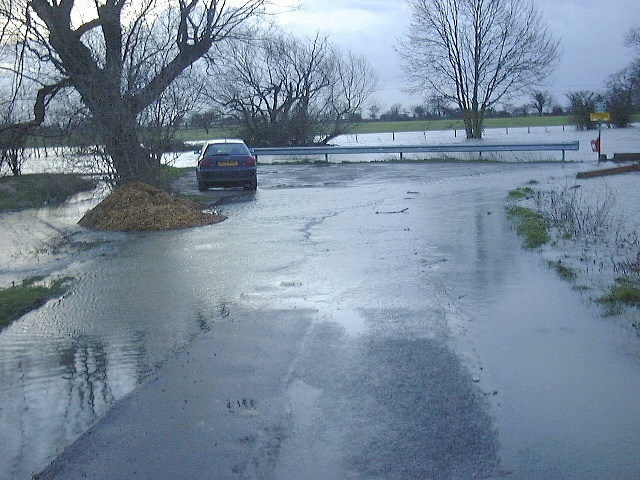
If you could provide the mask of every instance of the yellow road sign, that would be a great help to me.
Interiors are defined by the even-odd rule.
[[[610,122],[611,120],[611,114],[607,112],[600,112],[598,113],[591,113],[590,116],[590,121],[593,122]]]

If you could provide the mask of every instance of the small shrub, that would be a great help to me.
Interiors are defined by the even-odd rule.
[[[169,190],[173,182],[184,176],[189,170],[192,170],[192,168],[180,168],[167,165],[162,165],[160,172],[160,177],[159,181],[162,188],[166,190]]]

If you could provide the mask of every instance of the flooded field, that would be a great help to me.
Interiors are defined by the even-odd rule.
[[[636,308],[610,318],[593,301],[615,275],[611,242],[587,251],[587,243],[563,243],[533,252],[524,251],[504,211],[508,191],[535,180],[537,189],[574,187],[576,171],[599,167],[591,152],[580,152],[585,162],[430,165],[397,164],[305,166],[261,165],[258,193],[237,191],[223,197],[210,192],[229,219],[221,224],[189,230],[147,234],[97,233],[81,229],[74,224],[98,198],[82,198],[62,208],[4,214],[1,223],[0,283],[4,287],[31,274],[68,275],[76,279],[68,294],[27,315],[0,333],[0,479],[23,479],[40,470],[126,397],[162,371],[165,364],[242,310],[262,319],[265,312],[285,309],[312,312],[313,326],[335,325],[335,339],[347,349],[334,358],[360,359],[339,369],[348,377],[360,375],[356,365],[381,375],[387,371],[362,352],[374,347],[390,363],[410,372],[407,359],[392,358],[388,344],[414,345],[406,339],[447,345],[433,350],[444,360],[454,351],[467,375],[488,400],[487,412],[473,413],[496,429],[500,449],[495,453],[512,479],[633,477],[640,469],[640,455],[634,445],[640,436],[640,367],[639,344],[630,323],[639,316]],[[285,386],[294,418],[310,423],[307,404],[322,401],[322,392],[344,388],[312,361],[317,353],[303,346]],[[621,232],[638,230],[638,173],[579,182],[585,201],[612,196]],[[284,458],[269,478],[285,478],[291,471],[312,471],[302,452],[309,445],[296,436],[283,447]],[[361,390],[345,396],[377,415],[389,438],[398,438],[405,424],[377,409]],[[579,274],[574,284],[561,279],[546,263],[560,258],[572,264]],[[369,478],[364,465],[387,460],[382,446],[376,458],[362,452],[353,454],[361,478]],[[341,454],[316,443],[332,479],[343,474],[332,456]],[[615,151],[640,151],[639,139],[635,136],[620,141]],[[358,426],[335,414],[325,425],[348,425],[355,433]],[[384,392],[398,387],[387,377]],[[569,132],[562,139],[571,140],[580,132]],[[374,427],[366,432],[381,441]],[[398,451],[412,452],[407,444]]]

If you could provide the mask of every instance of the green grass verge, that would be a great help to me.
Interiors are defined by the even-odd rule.
[[[236,138],[240,135],[236,127],[215,127],[207,130],[203,129],[188,129],[176,131],[176,139],[185,142],[189,141],[193,142],[211,140],[209,139],[230,138]]]
[[[61,295],[66,292],[70,277],[56,279],[50,282],[44,282],[44,277],[32,277],[23,281],[20,285],[16,285],[6,289],[0,290],[0,329],[5,327],[22,316],[30,311],[38,308],[43,305],[50,299]]]
[[[523,199],[533,194],[533,189],[529,187],[519,187],[518,189],[512,190],[508,193],[508,200],[513,201]]]
[[[549,242],[551,238],[548,232],[548,223],[543,215],[531,209],[524,207],[513,205],[507,206],[507,214],[517,221],[517,230],[518,234],[524,237],[526,248],[537,248]]]
[[[58,205],[79,192],[93,190],[96,186],[97,180],[74,174],[27,174],[25,175],[0,177],[0,212],[42,207],[48,205]]]
[[[163,165],[160,170],[160,187],[166,190],[170,190],[171,185],[176,181],[188,173],[188,172],[193,170],[193,167],[186,167],[182,168],[165,165]]]

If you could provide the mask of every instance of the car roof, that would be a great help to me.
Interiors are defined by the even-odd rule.
[[[222,143],[244,143],[244,141],[240,139],[215,139],[211,140],[207,140],[205,143],[206,145]]]

